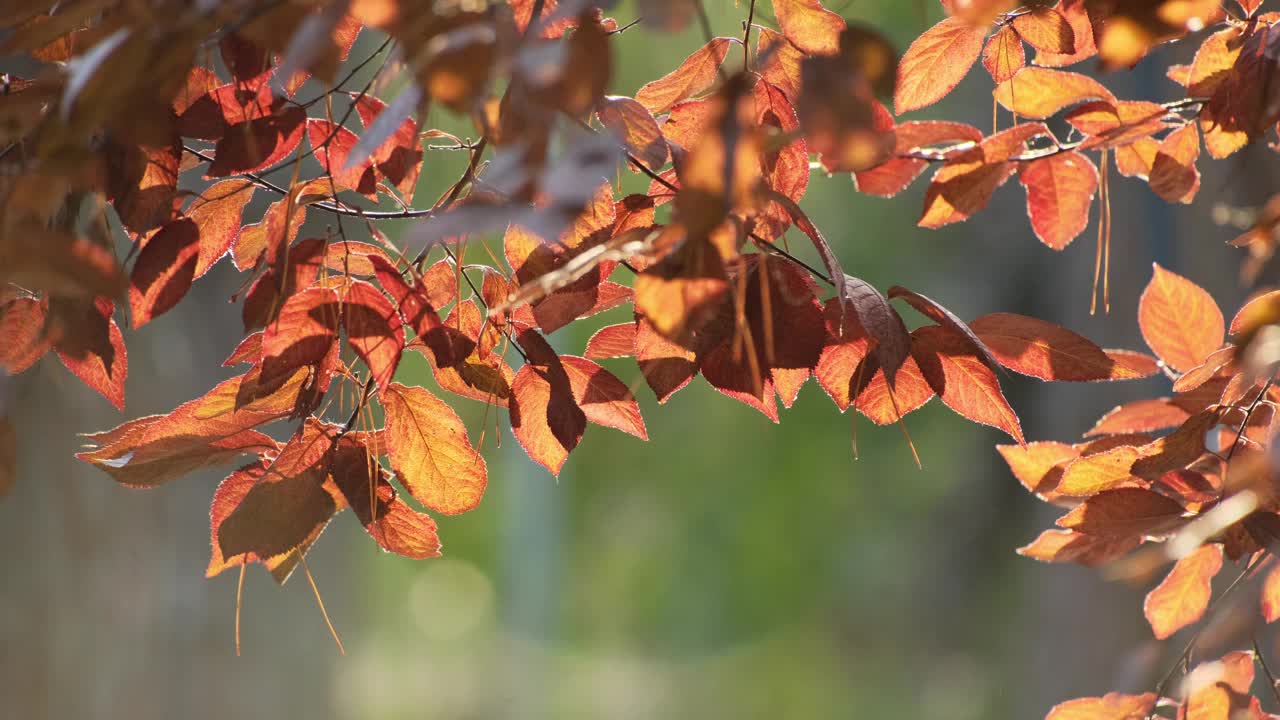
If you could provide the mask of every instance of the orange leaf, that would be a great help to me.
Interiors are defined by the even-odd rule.
[[[395,309],[381,292],[371,284],[361,281],[353,281],[348,288],[342,305],[343,321],[350,346],[369,368],[379,388],[385,388],[390,384],[399,362],[405,343],[404,327]]]
[[[1074,42],[1074,51],[1069,54],[1060,54],[1041,51],[1037,53],[1035,60],[1036,65],[1048,67],[1059,67],[1074,64],[1096,54],[1097,50],[1094,39],[1093,24],[1087,8],[1089,0],[1063,0],[1058,5],[1058,9],[1071,25]]]
[[[1168,398],[1139,399],[1116,407],[1105,415],[1086,433],[1085,437],[1115,434],[1140,433],[1156,431],[1179,426],[1190,417],[1191,413]]]
[[[689,57],[673,72],[640,88],[634,99],[655,115],[668,110],[681,101],[694,96],[710,87],[714,82],[732,41],[728,38],[720,37],[713,39]]]
[[[665,403],[672,394],[686,386],[698,372],[695,353],[663,337],[645,317],[638,320],[634,347],[638,363],[647,383],[653,391],[659,403]]]
[[[1069,445],[1055,442],[1032,442],[1025,445],[997,445],[997,449],[1010,468],[1015,477],[1032,493],[1045,493],[1054,491],[1062,476],[1064,468],[1079,455],[1079,450]]]
[[[629,388],[612,373],[587,359],[575,356],[563,355],[560,359],[570,382],[575,401],[589,421],[599,425],[616,429],[644,440],[648,439],[646,427],[638,405]]]
[[[1120,488],[1102,492],[1088,499],[1057,521],[1057,525],[1080,533],[1105,537],[1122,537],[1166,534],[1185,524],[1184,509],[1179,503],[1163,495],[1140,488]]]
[[[429,508],[445,514],[457,514],[471,510],[479,504],[487,484],[487,471],[485,461],[469,442],[464,424],[452,409],[425,389],[393,383],[387,386],[381,397],[386,413],[386,437],[391,466],[411,495]]]
[[[1050,711],[1044,720],[1146,720],[1155,708],[1157,698],[1154,693],[1146,693],[1142,695],[1128,695],[1117,693],[1110,693],[1102,697],[1091,697],[1074,699],[1058,704]]]
[[[1024,149],[1026,141],[1038,135],[1047,134],[1048,130],[1042,123],[1024,123],[986,138],[977,147],[954,154],[935,174],[926,194],[922,216],[918,223],[922,227],[934,228],[965,220],[986,206],[995,190],[1002,185],[1016,170],[1015,164],[1008,161]]]
[[[189,218],[179,218],[166,224],[147,239],[133,267],[129,295],[134,327],[141,327],[178,304],[191,287],[201,248],[198,226]]]
[[[592,359],[627,357],[635,355],[637,331],[636,323],[632,322],[603,327],[594,334],[588,342],[584,353],[585,357]]]
[[[1049,381],[1092,381],[1130,379],[1143,375],[1116,361],[1094,343],[1070,330],[1042,320],[1010,313],[993,313],[975,319],[969,326],[987,346],[998,362],[1005,367],[1016,372]]]
[[[17,297],[0,304],[0,369],[12,376],[26,370],[46,354],[52,345],[52,340],[44,336],[48,307],[47,301],[29,297]]]
[[[767,28],[760,28],[756,52],[756,70],[764,80],[777,87],[794,102],[799,96],[801,84],[801,66],[806,55],[784,36]]]
[[[1044,531],[1032,543],[1017,549],[1017,554],[1043,562],[1072,562],[1091,567],[1105,564],[1123,555],[1139,545],[1140,541],[1137,537],[1116,538],[1104,538],[1076,533],[1068,530],[1049,529]],[[1056,716],[1062,720],[1069,718],[1084,720],[1091,718],[1098,720],[1115,716],[1064,713]],[[1145,720],[1145,714],[1138,718]]]
[[[1021,444],[1025,442],[1018,419],[1004,397],[994,372],[979,358],[971,344],[961,336],[938,326],[924,326],[913,332],[912,354],[932,389],[949,408],[968,419],[997,428],[1007,433]]]
[[[1198,621],[1205,613],[1212,594],[1211,580],[1221,570],[1223,558],[1222,547],[1216,544],[1203,546],[1177,562],[1166,578],[1146,596],[1143,607],[1144,613],[1157,639],[1164,639],[1172,635],[1180,629]]]
[[[983,52],[983,64],[996,83],[1005,82],[1025,66],[1025,53],[1021,38],[1011,25],[1006,25],[988,40]]]
[[[1028,65],[1011,78],[999,84],[993,92],[995,99],[1003,106],[1020,117],[1035,119],[1045,119],[1052,116],[1065,107],[1088,100],[1105,100],[1112,103],[1117,103],[1115,96],[1095,79],[1081,74]]]
[[[1099,182],[1097,170],[1088,158],[1076,151],[1051,155],[1028,163],[1020,169],[1019,178],[1027,193],[1027,207],[1032,226],[1040,240],[1052,249],[1061,250],[1085,229],[1089,221],[1089,211]]]
[[[1095,495],[1100,492],[1127,485],[1137,484],[1142,481],[1132,475],[1132,467],[1141,456],[1140,449],[1130,446],[1120,446],[1101,452],[1084,455],[1067,465],[1056,488],[1057,493],[1064,496],[1083,497]]]
[[[119,410],[125,409],[124,385],[128,372],[127,353],[122,334],[113,316],[114,308],[112,301],[101,297],[85,308],[86,326],[92,330],[86,338],[77,338],[77,341],[87,341],[85,352],[78,355],[64,350],[60,345],[56,350],[61,362],[86,385],[106,398]]]
[[[1139,324],[1144,339],[1166,365],[1181,372],[1194,368],[1222,344],[1225,330],[1225,320],[1215,301],[1209,293],[1188,279],[1155,264],[1153,277],[1141,296],[1138,312]]]
[[[331,476],[341,496],[351,507],[357,518],[377,544],[383,549],[416,560],[440,556],[440,543],[435,522],[427,515],[409,506],[397,496],[380,465],[371,457],[369,447],[355,440],[354,433],[346,436],[335,446],[329,464]]]
[[[641,103],[631,98],[612,96],[606,96],[597,109],[597,114],[602,124],[635,156],[652,170],[659,170],[666,164],[669,157],[669,148],[651,112]]]
[[[262,372],[266,382],[288,375],[301,366],[318,364],[326,358],[336,344],[339,315],[338,294],[330,288],[312,287],[290,296],[284,303],[276,320],[268,325],[264,334]]]
[[[1200,174],[1195,164],[1200,152],[1199,134],[1195,123],[1189,123],[1167,135],[1159,145],[1149,174],[1149,183],[1153,191],[1167,202],[1191,203],[1200,187]]]
[[[836,53],[839,48],[839,34],[845,27],[845,22],[840,16],[824,8],[820,0],[773,0],[774,12],[783,34],[797,47],[806,53],[819,55]]]
[[[325,474],[322,468],[313,468],[296,476],[270,479],[265,475],[249,489],[232,510],[219,524],[215,532],[220,553],[223,558],[251,555],[256,558],[270,558],[283,554],[304,543],[333,516],[337,508],[332,496],[324,487]]]
[[[928,161],[921,159],[901,157],[904,153],[942,143],[981,142],[982,133],[968,124],[942,121],[910,121],[894,127],[896,144],[895,152],[899,155],[873,168],[855,173],[853,178],[858,191],[883,197],[892,197],[908,186],[928,166]]]
[[[395,186],[406,204],[412,203],[423,160],[423,151],[419,137],[417,121],[411,116],[403,121],[371,155],[379,176]],[[370,128],[387,107],[385,102],[366,94],[355,102],[356,110],[366,128]]]
[[[347,128],[325,120],[309,118],[306,124],[307,135],[316,159],[320,164],[326,180],[332,178],[333,192],[347,190],[354,191],[371,198],[376,197],[377,181],[371,158],[365,158],[348,166],[348,158],[359,142],[359,138]]]
[[[256,186],[250,181],[242,179],[231,179],[217,182],[205,189],[184,213],[198,227],[200,247],[199,256],[194,273],[195,278],[201,277],[226,253],[241,231],[242,210],[253,197]]]
[[[956,18],[947,18],[927,30],[912,43],[900,61],[894,101],[896,115],[933,104],[948,94],[965,76],[982,51],[985,30]]]
[[[509,411],[513,433],[531,459],[547,468],[554,475],[558,475],[570,453],[580,441],[585,430],[587,417],[576,401],[568,374],[558,357],[542,337],[533,330],[519,332],[518,339],[530,360],[517,371],[512,387]]]
[[[1041,7],[1013,16],[1012,25],[1023,40],[1039,50],[1051,54],[1066,55],[1074,53],[1076,49],[1075,33],[1070,22],[1058,9],[1051,7]]]

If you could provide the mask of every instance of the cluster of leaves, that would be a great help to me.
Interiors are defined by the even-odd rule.
[[[1217,304],[1192,281],[1158,267],[1141,301],[1139,324],[1154,355],[1102,348],[1070,330],[1020,314],[990,313],[967,323],[927,296],[896,285],[883,293],[847,272],[801,205],[813,167],[850,174],[857,191],[891,198],[934,165],[919,225],[932,228],[969,219],[1015,174],[1024,188],[1032,232],[1057,251],[1083,233],[1099,197],[1098,273],[1106,302],[1110,165],[1170,202],[1189,202],[1198,192],[1200,146],[1219,159],[1266,135],[1280,118],[1273,14],[1260,14],[1259,2],[1111,0],[1016,3],[1005,0],[942,0],[948,18],[922,33],[900,57],[876,30],[847,23],[816,0],[771,0],[773,27],[756,24],[767,10],[747,1],[742,37],[716,37],[632,97],[611,95],[612,45],[629,32],[592,0],[421,3],[404,0],[66,2],[15,0],[0,10],[0,54],[24,56],[31,76],[4,75],[0,109],[0,369],[19,374],[51,351],[81,380],[122,410],[128,358],[117,315],[136,330],[174,307],[224,257],[246,276],[238,300],[246,336],[224,364],[248,368],[167,414],[140,418],[90,436],[82,457],[128,487],[155,487],[201,468],[239,463],[212,497],[210,575],[260,562],[282,583],[337,513],[348,507],[383,549],[419,559],[441,552],[432,513],[457,514],[476,508],[488,483],[485,462],[459,416],[442,398],[394,379],[406,350],[425,357],[443,391],[507,411],[511,432],[533,461],[558,474],[591,423],[648,438],[631,386],[596,361],[631,357],[660,403],[701,375],[712,387],[776,420],[812,376],[843,412],[851,407],[877,424],[894,424],[935,397],[962,417],[1003,430],[1017,443],[999,448],[1027,490],[1070,511],[1021,553],[1041,560],[1123,564],[1135,576],[1177,561],[1145,605],[1155,635],[1162,638],[1205,617],[1224,558],[1246,565],[1240,580],[1267,571],[1261,602],[1267,622],[1280,615],[1280,571],[1268,551],[1280,532],[1270,459],[1280,294],[1259,294],[1226,326]],[[1175,394],[1126,404],[1106,415],[1081,443],[1028,442],[1000,387],[1000,368],[1047,381],[1112,381],[1168,374]],[[1249,691],[1254,657],[1235,652],[1214,665],[1218,677],[1167,698],[1169,676],[1153,694],[1072,700],[1049,717],[1140,718],[1173,706],[1183,718],[1265,717]],[[1192,64],[1168,69],[1184,96],[1164,103],[1119,99],[1093,76],[1058,68],[1094,59],[1103,70],[1133,65],[1156,44],[1206,33]],[[988,134],[963,123],[895,118],[943,99],[981,58],[1012,126]],[[414,205],[426,144],[469,154],[466,171],[434,204]],[[633,320],[599,329],[579,356],[555,351],[546,336],[581,319],[630,304]],[[680,31],[703,12],[699,0],[642,0],[640,24],[651,31]],[[1271,256],[1279,210],[1237,241],[1259,265]],[[471,120],[475,143],[419,124],[435,106]],[[16,440],[0,422],[0,491],[12,481]],[[813,265],[789,250],[785,234],[794,229],[812,244]],[[395,244],[377,226],[391,219],[417,219]],[[626,195],[615,178],[625,166],[649,187]],[[898,310],[907,305],[927,322],[909,332]],[[394,75],[403,87],[389,103],[375,97]],[[309,218],[334,222],[322,235],[302,235]],[[247,218],[254,197],[271,199],[261,217]],[[361,36],[374,52],[348,59]],[[501,236],[501,261],[484,241]]]

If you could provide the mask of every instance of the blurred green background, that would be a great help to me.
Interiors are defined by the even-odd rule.
[[[446,557],[419,563],[381,553],[349,517],[340,517],[310,556],[310,566],[348,652],[340,658],[300,574],[280,590],[257,567],[249,571],[243,617],[244,657],[233,656],[234,572],[206,583],[207,502],[221,475],[207,472],[160,490],[130,492],[70,458],[78,432],[102,429],[123,419],[49,360],[13,382],[21,448],[20,487],[0,505],[0,716],[31,718],[307,717],[312,718],[1037,718],[1062,698],[1150,686],[1160,649],[1145,638],[1139,588],[1110,585],[1080,567],[1038,565],[1013,553],[1051,523],[1054,513],[1020,489],[992,447],[1009,438],[959,419],[936,400],[905,420],[925,466],[916,470],[900,429],[857,420],[858,460],[851,453],[852,414],[842,415],[812,381],[778,425],[698,381],[658,407],[631,360],[604,363],[638,391],[651,438],[648,443],[593,425],[557,480],[530,462],[505,428],[500,449],[486,436],[491,485],[478,511],[438,520]],[[891,201],[858,196],[847,177],[814,172],[803,206],[832,241],[848,271],[880,287],[903,284],[945,303],[964,318],[1009,309],[1061,322],[1108,346],[1142,348],[1133,317],[1153,258],[1215,290],[1233,312],[1237,256],[1221,246],[1236,230],[1209,222],[1215,206],[1259,204],[1275,184],[1271,166],[1246,153],[1227,167],[1207,168],[1201,196],[1189,207],[1168,207],[1135,181],[1115,182],[1111,314],[1088,316],[1094,225],[1061,255],[1039,245],[1027,225],[1021,188],[1012,180],[973,221],[936,232],[915,228],[925,181]],[[130,336],[129,417],[167,410],[230,374],[218,365],[239,338],[238,309],[225,304],[240,280],[224,262],[178,309]],[[1161,379],[1131,385],[1052,387],[1011,375],[1002,379],[1029,439],[1072,439],[1119,401],[1164,390]],[[673,69],[704,41],[696,23],[676,36],[651,32],[642,23],[617,39],[615,93],[624,94]],[[901,49],[942,14],[933,2],[829,2],[843,16],[881,28]],[[919,117],[948,117],[991,129],[990,80],[977,68],[952,96]],[[1113,80],[1122,98],[1170,99],[1179,92],[1160,69],[1181,56],[1175,48]],[[423,170],[418,204],[433,201],[462,171],[462,153],[430,152]],[[552,336],[562,352],[580,353],[594,328],[628,319],[617,309]],[[714,33],[740,37],[746,3],[708,1]],[[434,387],[426,364],[411,354],[398,379]],[[480,404],[454,398],[475,438],[486,412]],[[429,124],[467,134],[467,125],[434,110]],[[622,25],[636,18],[634,3],[623,2],[611,13]],[[755,19],[772,26],[768,3],[760,3]],[[353,57],[377,45],[366,35]]]

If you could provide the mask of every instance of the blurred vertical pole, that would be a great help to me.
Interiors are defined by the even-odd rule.
[[[554,657],[560,634],[559,610],[562,604],[563,560],[563,510],[561,493],[566,492],[564,484],[551,480],[541,468],[527,458],[517,441],[507,443],[506,455],[502,515],[503,548],[501,555],[503,565],[502,617],[507,639],[506,665],[504,682],[506,717],[532,720],[556,716],[552,711],[558,673],[548,658]]]

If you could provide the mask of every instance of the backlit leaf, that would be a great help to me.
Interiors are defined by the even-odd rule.
[[[728,38],[720,37],[713,39],[686,59],[677,69],[662,78],[648,83],[638,90],[634,99],[655,115],[668,110],[679,102],[699,94],[710,87],[715,80],[720,66],[728,52],[732,41]]]
[[[591,361],[581,357],[562,355],[560,359],[568,377],[575,401],[590,422],[622,431],[644,440],[648,439],[647,431],[637,403],[629,388],[613,374]]]
[[[1058,704],[1050,711],[1044,720],[1145,720],[1149,717],[1156,705],[1157,697],[1154,692],[1140,695],[1129,695],[1117,693],[1110,693],[1102,697],[1090,697],[1074,699]]]
[[[939,326],[925,326],[912,333],[912,354],[932,389],[949,408],[968,419],[1003,430],[1021,444],[1025,442],[1018,419],[1002,393],[997,377],[978,355],[976,349],[961,336]]]
[[[1090,381],[1130,379],[1143,376],[1139,373],[1117,362],[1093,342],[1067,329],[1042,320],[1012,313],[993,313],[975,319],[969,326],[987,346],[998,363],[1013,371],[1048,381]]]
[[[1157,640],[1167,638],[1182,628],[1199,620],[1205,614],[1212,592],[1211,582],[1222,566],[1223,554],[1221,545],[1206,545],[1178,561],[1165,579],[1146,596],[1143,607],[1144,613]]]
[[[114,304],[105,298],[99,298],[83,310],[88,326],[95,329],[87,338],[88,342],[82,354],[67,352],[61,343],[55,348],[62,363],[86,385],[106,398],[120,411],[125,407],[124,386],[128,371],[127,353],[122,334],[113,316]]]
[[[1102,492],[1090,498],[1057,521],[1060,527],[1087,534],[1105,537],[1121,537],[1166,534],[1184,524],[1183,507],[1175,501],[1164,496],[1142,488],[1121,488]]]
[[[964,77],[981,52],[985,30],[955,18],[947,18],[926,31],[913,42],[901,59],[898,71],[898,82],[894,100],[896,115],[933,104],[949,93]]]
[[[342,304],[343,324],[351,347],[369,368],[379,388],[387,388],[394,375],[405,344],[404,327],[396,310],[377,288],[363,281],[354,281],[348,287]]]
[[[1020,117],[1045,120],[1067,106],[1090,100],[1105,100],[1113,103],[1117,101],[1112,93],[1096,80],[1086,75],[1034,66],[1028,66],[995,87],[994,96],[1001,105]]]
[[[809,54],[834,54],[839,48],[839,34],[845,27],[845,22],[840,16],[823,7],[821,0],[773,0],[774,12],[783,33],[795,46]]]
[[[133,267],[129,295],[134,327],[139,327],[171,309],[185,296],[193,281],[201,248],[199,228],[190,218],[180,218],[164,225],[146,241]]]
[[[1188,123],[1168,135],[1159,145],[1149,175],[1149,182],[1152,190],[1167,202],[1191,203],[1200,186],[1200,174],[1195,164],[1200,152],[1199,131],[1194,123]]]
[[[407,490],[428,508],[446,514],[458,514],[472,509],[478,505],[487,484],[487,469],[484,460],[469,442],[464,424],[450,407],[423,388],[406,386],[395,383],[386,387],[381,396],[387,419],[386,428],[387,447],[392,467]]]
[[[1093,198],[1099,183],[1097,170],[1088,158],[1077,152],[1056,154],[1027,163],[1019,170],[1019,178],[1027,193],[1027,208],[1033,229],[1044,244],[1055,250],[1062,250],[1087,227]]]
[[[1171,272],[1155,263],[1153,277],[1141,296],[1138,311],[1139,324],[1144,340],[1168,366],[1178,371],[1190,370],[1200,364],[1207,355],[1222,346],[1225,329],[1224,318],[1214,299],[1205,290],[1186,278]]]
[[[1137,537],[1109,538],[1086,535],[1067,530],[1047,529],[1031,543],[1017,550],[1018,554],[1043,562],[1073,562],[1088,566],[1102,565],[1124,555],[1141,543]],[[1061,720],[1108,720],[1116,717],[1125,719],[1142,720],[1146,717],[1145,711],[1140,715],[1126,715],[1086,714],[1098,708],[1091,704],[1080,704],[1070,711],[1065,710],[1055,716]]]

